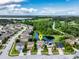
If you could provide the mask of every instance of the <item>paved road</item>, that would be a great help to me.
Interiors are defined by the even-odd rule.
[[[71,55],[70,56],[68,55],[48,55],[50,56],[44,55],[32,55],[30,56],[26,56],[26,59],[71,59],[75,56]]]
[[[10,40],[8,44],[7,44],[5,49],[4,49],[2,54],[0,55],[4,57],[9,55],[8,54],[8,53],[11,48],[13,43],[14,43],[16,39],[22,32],[26,30],[26,27],[24,27],[24,29],[20,31],[12,37],[8,40]]]

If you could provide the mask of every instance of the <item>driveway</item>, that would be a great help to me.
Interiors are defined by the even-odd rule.
[[[41,49],[42,51],[41,46],[39,49],[38,47],[37,55],[41,55]]]
[[[54,54],[52,52],[52,48],[48,48],[48,54],[50,55]]]
[[[64,53],[62,49],[60,48],[58,48],[59,53],[60,55],[64,55]]]
[[[29,50],[28,52],[27,50],[27,55],[31,55],[31,50]]]

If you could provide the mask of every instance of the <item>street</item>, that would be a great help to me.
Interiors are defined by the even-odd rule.
[[[7,48],[3,49],[3,53],[0,55],[3,57],[8,56],[9,50],[11,49],[12,45],[15,41],[18,36],[24,31],[26,30],[26,27],[24,27],[24,29],[20,31],[12,37],[8,39],[10,40],[6,46],[6,47]]]

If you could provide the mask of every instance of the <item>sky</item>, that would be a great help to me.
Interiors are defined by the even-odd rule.
[[[0,15],[79,15],[79,0],[0,0]]]

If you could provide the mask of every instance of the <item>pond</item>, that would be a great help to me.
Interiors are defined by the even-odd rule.
[[[39,33],[37,32],[35,32],[34,38],[37,40],[39,40]]]

